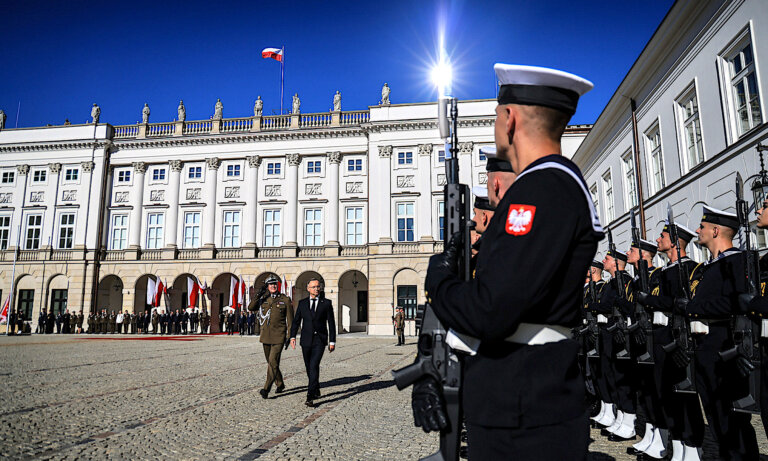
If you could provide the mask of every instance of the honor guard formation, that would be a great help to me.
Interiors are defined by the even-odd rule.
[[[759,277],[768,275],[768,255],[760,259],[749,243],[749,207],[742,198],[742,180],[738,176],[736,214],[703,205],[696,231],[676,223],[670,206],[664,227],[654,230],[655,240],[643,239],[633,210],[630,248],[616,249],[611,231],[602,227],[579,168],[560,154],[559,139],[580,98],[593,84],[575,75],[546,68],[499,64],[494,67],[500,84],[495,131],[496,149],[486,148],[488,188],[474,187],[473,218],[452,228],[443,253],[431,257],[426,280],[427,304],[422,311],[417,363],[394,373],[399,389],[413,383],[412,402],[415,424],[425,431],[440,431],[440,457],[456,460],[461,452],[470,459],[586,460],[592,426],[611,442],[637,441],[626,452],[641,459],[701,460],[707,422],[722,460],[758,460],[758,445],[750,417],[768,410],[768,364],[761,366],[761,356],[768,352],[768,303]],[[451,191],[450,165],[445,207],[461,210],[470,195],[458,185]],[[695,242],[708,251],[709,261],[698,263],[688,257],[685,249]],[[768,230],[768,200],[755,204],[759,228]],[[607,237],[608,249],[601,261],[597,260],[598,242]]]

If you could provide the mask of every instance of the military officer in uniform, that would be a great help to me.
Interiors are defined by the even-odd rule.
[[[755,432],[750,422],[750,415],[732,411],[732,402],[748,394],[748,381],[740,375],[735,362],[723,362],[717,353],[732,348],[731,316],[739,313],[738,294],[747,292],[744,280],[744,254],[733,246],[733,239],[739,227],[737,215],[704,205],[700,226],[696,231],[699,243],[710,251],[712,258],[701,269],[700,279],[688,304],[676,303],[676,309],[684,309],[691,321],[691,331],[694,337],[694,352],[696,376],[696,386],[708,421],[719,447],[720,456],[727,460],[758,459],[758,449]]]
[[[265,299],[253,299],[249,305],[248,310],[256,312],[260,330],[260,341],[263,345],[264,354],[268,364],[266,380],[264,386],[260,391],[260,395],[266,399],[273,383],[277,385],[275,392],[279,393],[286,389],[280,367],[280,360],[283,349],[287,347],[289,343],[288,334],[293,320],[294,312],[291,299],[278,291],[278,278],[272,275],[267,278],[266,283],[268,292]]]
[[[46,311],[47,310],[43,309],[40,314],[39,316],[37,325],[35,333],[40,334],[45,333],[45,323],[47,316]]]
[[[77,334],[82,334],[83,332],[84,315],[82,309],[77,315],[76,321],[77,327]]]
[[[204,309],[201,314],[200,318],[201,324],[201,334],[207,334],[210,321],[210,317],[206,309]]]
[[[501,199],[484,235],[474,279],[464,283],[457,273],[458,241],[450,242],[442,254],[431,257],[426,278],[427,299],[444,325],[482,341],[475,355],[465,358],[463,396],[468,435],[469,459],[561,460],[583,459],[587,454],[589,427],[585,404],[584,381],[577,362],[578,343],[571,338],[571,329],[581,323],[580,301],[584,278],[603,233],[586,184],[577,166],[561,155],[560,139],[581,95],[593,88],[591,82],[561,71],[537,67],[497,64],[495,70],[500,83],[495,130],[497,156],[510,162],[518,176]],[[416,423],[426,429],[440,429],[439,393],[430,377],[414,384],[413,406]]]
[[[397,346],[401,346],[405,344],[404,328],[405,324],[405,319],[404,310],[398,306],[396,310],[397,311],[393,318],[393,322],[395,327],[398,340]]]

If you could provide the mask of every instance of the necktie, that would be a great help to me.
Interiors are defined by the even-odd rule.
[[[316,309],[316,299],[312,299],[312,302],[311,311],[314,316]]]

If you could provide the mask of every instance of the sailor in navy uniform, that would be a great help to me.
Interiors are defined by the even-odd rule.
[[[694,348],[696,384],[708,422],[718,444],[721,457],[727,460],[758,459],[758,449],[755,432],[751,424],[749,414],[732,412],[732,402],[748,394],[748,381],[739,374],[735,361],[725,363],[717,353],[733,347],[731,331],[731,317],[739,313],[738,294],[747,292],[744,275],[744,254],[733,246],[733,238],[739,227],[739,221],[735,214],[709,207],[704,205],[700,226],[697,231],[699,243],[710,251],[713,258],[702,267],[701,277],[687,306],[676,303],[675,309],[684,309],[691,321],[691,332],[694,337]]]
[[[592,378],[591,386],[594,390],[594,394],[600,404],[599,409],[591,418],[594,422],[603,418],[608,408],[606,399],[610,400],[608,389],[600,365],[599,357],[600,353],[599,328],[599,321],[607,322],[607,317],[596,315],[596,307],[600,296],[605,287],[605,282],[602,277],[604,266],[602,262],[593,259],[585,281],[584,290],[583,323],[588,324],[587,316],[596,317],[592,320],[597,324],[597,333],[594,337],[590,332],[583,334],[582,354],[588,357],[585,362],[583,366],[590,368]],[[594,349],[597,353],[597,357],[588,358],[589,352]],[[594,283],[594,298],[590,287]],[[582,373],[587,375],[583,368]]]
[[[498,158],[495,146],[486,146],[480,148],[480,153],[486,157],[486,181],[487,197],[491,206],[495,209],[501,199],[512,184],[517,176],[513,169],[509,161]]]
[[[426,278],[427,299],[444,325],[482,341],[475,355],[465,358],[463,400],[468,431],[469,459],[563,460],[583,459],[587,453],[589,430],[583,378],[577,362],[578,344],[571,336],[571,329],[581,323],[580,303],[584,278],[603,233],[586,184],[577,166],[561,155],[560,138],[576,107],[579,96],[590,90],[593,84],[580,77],[557,70],[527,66],[496,64],[494,69],[500,82],[495,135],[498,158],[508,160],[519,175],[503,196],[483,236],[474,279],[464,282],[457,273],[457,241],[449,242],[444,253],[431,257]],[[414,386],[414,417],[420,422],[438,389],[426,378]]]

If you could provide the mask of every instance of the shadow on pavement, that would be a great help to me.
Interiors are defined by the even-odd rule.
[[[315,406],[319,406],[348,398],[352,396],[366,392],[379,390],[394,386],[394,380],[390,380],[386,381],[378,381],[367,384],[354,387],[345,391],[336,392],[322,397],[315,401]],[[328,397],[336,396],[338,397],[328,399]]]

